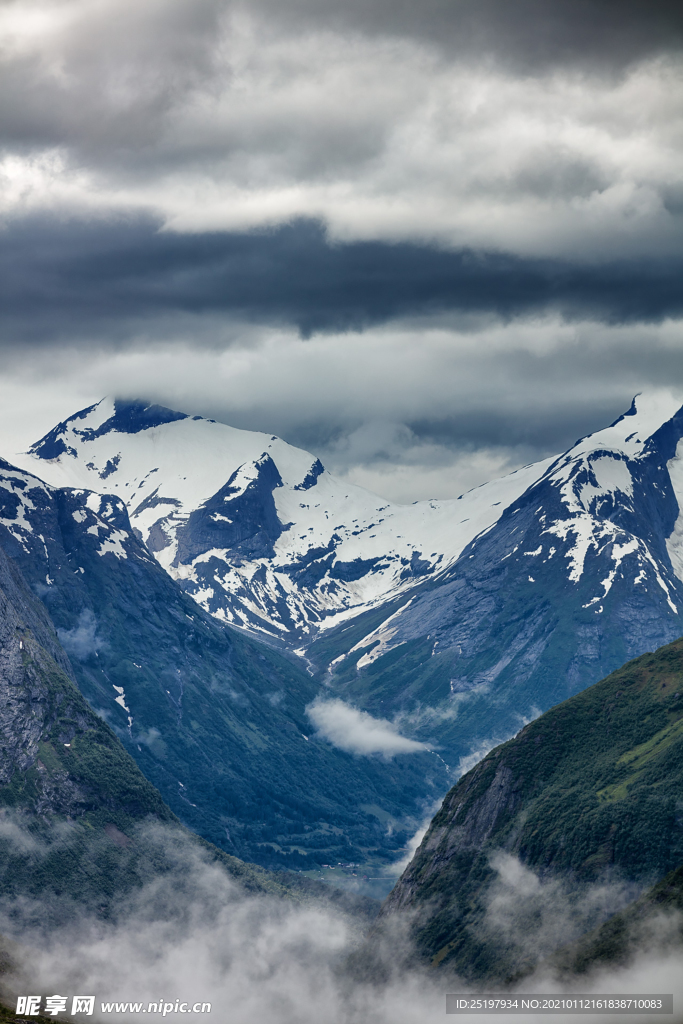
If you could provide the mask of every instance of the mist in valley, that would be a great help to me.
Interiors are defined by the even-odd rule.
[[[495,991],[497,986],[466,984],[453,975],[420,967],[410,942],[410,916],[370,921],[366,916],[305,896],[298,901],[248,893],[189,840],[156,827],[140,833],[135,842],[163,855],[166,870],[102,914],[96,908],[85,912],[74,904],[6,900],[1,907],[1,925],[13,966],[3,979],[4,1000],[10,1002],[22,993],[96,995],[94,1020],[147,1021],[148,1013],[101,1013],[102,1002],[166,1003],[211,1003],[211,1013],[190,1014],[190,1018],[248,1024],[265,1021],[281,1024],[414,1024],[444,1020],[446,992]],[[521,960],[530,963],[547,960],[505,989],[505,993],[674,993],[675,1021],[683,1019],[683,973],[681,967],[683,920],[679,915],[661,913],[633,938],[639,952],[624,966],[569,977],[550,965],[549,955],[634,899],[639,889],[624,882],[605,880],[578,893],[556,879],[542,879],[508,854],[500,852],[491,859],[497,877],[489,892],[487,914],[479,926],[483,934],[514,944]],[[27,843],[15,824],[2,835],[3,843]],[[165,1014],[171,1019],[190,1019],[174,1010]],[[657,1019],[645,1015],[628,1017],[629,1021]],[[602,1016],[582,1017],[583,1021],[605,1021]]]

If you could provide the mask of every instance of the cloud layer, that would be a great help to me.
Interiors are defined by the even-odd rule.
[[[674,4],[620,6],[618,19],[608,2],[548,5],[526,0],[512,17],[503,2],[449,4],[436,0],[418,18],[383,2],[351,5],[343,15],[335,5],[301,2],[282,5],[176,0],[171,4],[64,0],[59,3],[5,5],[0,20],[8,41],[0,67],[3,94],[14,97],[0,118],[2,196],[5,215],[47,210],[104,216],[149,212],[174,231],[235,231],[285,224],[296,218],[320,219],[334,240],[416,241],[535,257],[569,258],[579,261],[681,255],[681,120],[683,76],[676,48],[681,38],[681,18]],[[517,43],[524,70],[509,61]]]
[[[655,391],[683,378],[683,353],[679,323],[671,322],[645,329],[637,325],[611,328],[592,324],[568,325],[545,319],[464,331],[398,325],[351,335],[318,336],[304,341],[294,332],[249,329],[246,339],[222,349],[158,343],[118,352],[96,351],[89,356],[77,347],[43,351],[38,361],[6,353],[4,373],[0,377],[0,454],[10,461],[67,416],[111,393],[130,398],[143,396],[189,413],[207,415],[239,427],[275,433],[315,454],[330,471],[386,497],[405,502],[432,497],[455,497],[477,484],[568,448],[580,436],[607,425],[630,406],[633,395],[647,387]],[[676,391],[683,405],[683,387]]]
[[[23,961],[23,969],[2,980],[17,992],[95,994],[98,1012],[94,1020],[146,1021],[148,1003],[210,1002],[212,1012],[202,1020],[228,1019],[243,1024],[266,1020],[279,1024],[316,1024],[322,1019],[333,1024],[427,1024],[443,1021],[446,991],[470,989],[456,978],[418,969],[408,941],[406,921],[391,920],[372,938],[372,954],[382,977],[361,981],[347,970],[348,957],[360,948],[368,922],[315,900],[293,902],[248,894],[192,845],[158,830],[149,832],[143,841],[157,843],[171,869],[120,902],[113,917],[105,921],[82,914],[49,931],[40,907],[26,901],[3,901],[0,913],[3,933],[24,944],[25,949],[12,949],[12,956]],[[629,894],[625,886],[604,884],[569,893],[558,880],[540,878],[501,851],[493,859],[499,877],[491,890],[489,910],[479,927],[484,938],[490,934],[517,948],[523,962],[533,963],[624,903]],[[516,988],[525,992],[635,993],[672,992],[681,999],[679,917],[662,917],[647,934],[640,954],[625,968],[605,970],[561,982],[548,970],[526,975]],[[141,1002],[143,1012],[98,1014],[100,1002]],[[604,1016],[585,1016],[585,1024],[602,1024]],[[482,1024],[499,1024],[500,1016],[483,1017]],[[538,1024],[555,1020],[541,1016]],[[18,840],[8,831],[5,840]],[[646,1020],[634,1015],[633,1024]]]
[[[453,252],[416,245],[367,242],[330,246],[319,223],[300,221],[272,231],[249,234],[160,234],[151,220],[78,222],[34,217],[11,221],[0,235],[0,346],[14,348],[19,342],[44,345],[67,341],[98,347],[139,345],[140,340],[192,339],[198,347],[217,347],[248,336],[249,324],[296,328],[304,338],[319,333],[357,332],[380,324],[409,319],[422,327],[437,323],[475,329],[487,321],[556,316],[569,322],[656,323],[683,315],[683,257],[665,260],[617,259],[591,267],[563,260],[530,259],[496,253]]]

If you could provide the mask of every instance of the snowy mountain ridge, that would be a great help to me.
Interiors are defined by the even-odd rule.
[[[305,659],[310,694],[293,735],[308,747],[311,706],[331,715],[368,713],[432,756],[434,763],[466,764],[540,712],[597,681],[629,659],[683,635],[683,412],[674,396],[641,395],[614,424],[581,439],[566,452],[478,488],[455,500],[395,505],[329,475],[315,457],[270,435],[248,432],[141,403],[101,402],[61,423],[20,459],[22,469],[5,466],[0,524],[8,533],[8,554],[31,553],[33,573],[42,571],[47,601],[57,601],[68,579],[91,586],[91,606],[114,573],[157,572],[221,622],[282,642]],[[138,715],[146,693],[136,685],[139,658],[119,672],[116,713]],[[59,510],[59,533],[72,553],[66,566],[57,547],[48,562],[40,553],[51,529],[40,505]],[[70,617],[68,631],[77,639],[88,625]],[[172,683],[165,686],[169,700],[181,700]],[[54,568],[63,583],[50,585]],[[76,561],[87,549],[88,563]]]
[[[360,650],[367,650],[356,664],[361,670],[408,641],[430,634],[442,652],[456,645],[461,653],[465,645],[463,625],[455,626],[448,597],[465,576],[478,572],[481,577],[507,567],[507,587],[514,591],[541,584],[540,573],[553,587],[562,586],[566,596],[593,615],[602,615],[606,600],[618,580],[623,591],[652,590],[651,600],[657,602],[657,592],[676,621],[683,609],[683,422],[675,423],[680,403],[672,396],[652,396],[637,396],[628,412],[610,426],[584,438],[550,464],[463,553],[463,558],[440,576],[440,589],[409,601],[335,660],[332,670]],[[506,654],[493,672],[485,673],[488,683],[510,662]],[[541,606],[548,596],[540,590],[537,600]],[[673,637],[681,628],[672,624]],[[465,604],[462,593],[455,604]]]
[[[210,613],[231,624],[304,644],[319,631],[393,598],[453,564],[468,543],[497,520],[504,509],[547,469],[550,459],[474,489],[458,499],[418,502],[408,506],[394,504],[329,474],[314,456],[271,435],[248,431],[154,406],[105,399],[58,425],[23,456],[12,460],[54,487],[73,487],[117,495],[127,506],[131,524],[162,566]]]

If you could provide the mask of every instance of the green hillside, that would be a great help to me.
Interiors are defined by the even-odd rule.
[[[562,879],[570,901],[578,901],[587,884],[608,880],[646,887],[683,864],[683,639],[630,662],[587,690],[558,705],[524,728],[514,739],[494,749],[448,793],[416,855],[383,907],[383,919],[405,910],[419,911],[414,933],[419,955],[435,966],[454,969],[471,978],[504,979],[530,967],[522,942],[490,932],[485,915],[497,874],[490,857],[498,850],[513,855],[543,879]]]

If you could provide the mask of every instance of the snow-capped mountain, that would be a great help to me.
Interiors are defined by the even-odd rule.
[[[295,855],[295,847],[277,831],[250,832],[254,804],[272,805],[273,830],[289,814],[286,794],[297,788],[313,846],[325,842],[330,821],[363,849],[371,842],[368,821],[377,812],[407,823],[449,777],[448,766],[463,765],[543,710],[593,683],[627,660],[683,635],[683,411],[673,397],[641,395],[616,423],[581,440],[566,452],[451,500],[398,506],[336,479],[311,455],[274,438],[145,404],[103,401],[60,424],[13,465],[0,465],[0,543],[42,596],[78,665],[79,683],[93,706],[113,716],[135,759],[185,821],[220,844],[235,842],[252,857]],[[315,708],[326,714],[372,725],[368,712],[402,737],[405,763],[395,767],[324,738]],[[306,662],[276,654],[229,629],[234,625],[305,655]],[[359,814],[346,803],[360,792],[367,794]],[[343,796],[325,804],[333,780]],[[314,800],[304,793],[314,777]],[[220,839],[227,820],[231,839]]]
[[[480,533],[451,565],[404,600],[392,603],[381,618],[362,615],[354,624],[353,636],[334,630],[311,645],[307,656],[322,668],[327,666],[329,686],[369,709],[392,713],[418,737],[437,735],[444,748],[461,753],[466,737],[473,745],[508,736],[520,723],[601,678],[627,660],[675,639],[683,633],[683,412],[672,398],[638,396],[629,411],[614,424],[583,439],[557,459],[506,508],[494,524]]]
[[[478,488],[455,500],[418,502],[409,506],[394,504],[330,475],[314,456],[271,435],[247,431],[158,407],[106,399],[58,425],[24,455],[12,459],[54,487],[72,487],[116,495],[126,504],[132,526],[163,567],[205,609],[222,620],[298,644],[310,642],[319,630],[386,602],[453,564],[465,546],[481,531],[495,523],[505,508],[544,472],[547,462],[532,466]]]
[[[665,602],[674,617],[683,612],[683,513],[683,458],[678,453],[683,418],[676,403],[664,407],[660,397],[655,404],[638,395],[630,411],[611,426],[580,440],[573,448],[552,462],[549,468],[506,508],[496,523],[496,532],[487,538],[493,527],[481,532],[478,546],[488,548],[505,536],[506,548],[500,563],[510,560],[532,586],[548,571],[575,586],[577,595],[586,587],[591,594],[581,607],[596,615],[603,614],[606,601],[615,584],[649,593],[652,601]],[[407,606],[355,646],[386,652],[396,645],[391,637],[404,635],[399,622],[415,614]],[[443,637],[440,643],[462,647],[462,638]],[[473,542],[466,558],[477,561],[477,542]],[[551,570],[542,569],[554,560]],[[520,520],[512,518],[526,512]],[[366,663],[374,659],[368,653]]]

